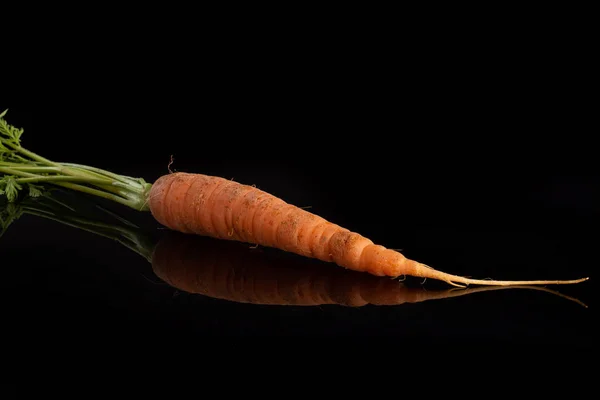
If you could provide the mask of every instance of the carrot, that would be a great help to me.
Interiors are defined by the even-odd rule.
[[[34,196],[38,190],[36,184],[47,183],[101,197],[141,211],[149,211],[159,223],[173,230],[262,245],[333,263],[346,268],[379,276],[397,277],[407,275],[444,281],[455,286],[474,284],[482,285],[571,284],[582,282],[589,279],[516,281],[473,279],[442,272],[414,260],[408,259],[401,253],[376,244],[369,239],[305,210],[290,204],[275,196],[253,187],[219,177],[188,173],[171,173],[161,177],[152,185],[141,178],[128,177],[87,165],[54,162],[22,147],[20,141],[23,130],[12,127],[2,118],[6,112],[0,113],[0,173],[6,175],[0,181],[0,194],[4,193],[13,201],[24,189]]]
[[[149,208],[155,219],[163,225],[175,231],[208,236],[221,239],[241,241],[279,249],[328,262],[356,271],[365,272],[378,276],[397,277],[407,275],[444,281],[455,286],[462,284],[497,285],[569,284],[582,282],[587,279],[563,280],[506,281],[473,279],[441,272],[419,262],[407,258],[399,252],[373,243],[370,239],[344,228],[306,210],[290,204],[271,194],[254,187],[219,177],[180,172],[161,176],[152,186],[149,196]]]
[[[360,307],[368,305],[388,306],[451,298],[486,291],[502,289],[527,289],[540,290],[560,296],[588,307],[578,300],[540,286],[492,286],[427,290],[420,286],[410,286],[398,281],[338,268],[334,268],[307,259],[281,256],[277,253],[252,249],[240,243],[170,232],[162,237],[154,249],[151,258],[152,268],[156,276],[173,287],[185,292],[233,302],[265,305],[300,306],[337,305],[351,307]]]

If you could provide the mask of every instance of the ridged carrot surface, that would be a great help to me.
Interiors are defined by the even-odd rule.
[[[564,281],[506,281],[471,279],[438,271],[426,265],[407,258],[399,252],[374,243],[369,239],[255,187],[219,177],[190,173],[176,172],[161,177],[152,185],[148,203],[150,210],[157,221],[167,227],[176,231],[203,235],[221,239],[233,240],[270,247],[333,263],[346,268],[379,276],[398,277],[404,275],[441,280],[453,285],[464,284],[496,285],[557,284],[577,283],[587,279]]]

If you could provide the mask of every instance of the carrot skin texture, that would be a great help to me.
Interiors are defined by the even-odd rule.
[[[397,276],[416,273],[416,262],[405,258],[401,253],[374,244],[371,240],[331,222],[308,211],[287,203],[275,196],[254,187],[218,177],[178,172],[161,177],[154,183],[150,193],[149,206],[154,218],[163,225],[175,231],[198,234],[221,239],[240,241],[275,248],[339,265],[346,268],[379,276]]]
[[[567,284],[583,282],[589,278],[565,281],[553,280],[515,281],[484,280],[467,278],[438,271],[426,265],[407,258],[399,252],[373,243],[370,239],[331,222],[317,215],[288,203],[278,197],[254,187],[219,177],[193,173],[177,172],[162,176],[153,184],[149,193],[148,203],[151,213],[159,223],[175,231],[202,235],[220,239],[240,241],[270,247],[336,264],[345,268],[378,276],[398,277],[404,275],[440,280],[456,286],[472,284],[485,285]]]

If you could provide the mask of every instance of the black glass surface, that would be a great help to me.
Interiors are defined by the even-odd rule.
[[[492,150],[494,142],[502,140],[498,129],[490,129],[489,141],[440,131],[441,123],[432,124],[432,130],[412,125],[405,130],[391,118],[379,124],[372,109],[366,117],[343,111],[318,117],[309,109],[270,119],[264,114],[240,113],[182,110],[114,111],[114,125],[97,124],[99,110],[60,116],[58,125],[43,111],[14,108],[6,116],[12,124],[24,127],[23,146],[53,160],[88,164],[152,182],[169,169],[217,175],[256,186],[366,236],[376,242],[446,272],[479,278],[510,279],[572,279],[590,276],[590,281],[575,285],[546,285],[535,288],[453,288],[445,283],[408,277],[401,281],[347,271],[335,265],[246,244],[180,234],[163,228],[148,214],[84,195],[56,194],[76,211],[52,214],[55,218],[25,211],[6,228],[0,242],[5,284],[13,295],[19,326],[52,336],[105,337],[134,337],[145,332],[172,337],[208,336],[223,337],[386,337],[402,343],[459,343],[590,348],[595,341],[591,321],[593,277],[597,265],[598,177],[586,170],[561,172],[515,144]]]

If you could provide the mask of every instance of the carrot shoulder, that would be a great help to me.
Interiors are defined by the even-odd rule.
[[[151,212],[158,222],[172,230],[262,245],[333,263],[352,270],[369,273],[376,276],[398,277],[404,275],[440,280],[456,286],[472,284],[485,285],[502,285],[569,284],[582,282],[588,279],[566,280],[504,281],[472,279],[442,272],[416,261],[407,258],[399,252],[376,244],[366,237],[342,227],[308,211],[288,203],[273,195],[254,187],[219,177],[197,174],[177,172],[160,177],[151,187],[148,204]]]

